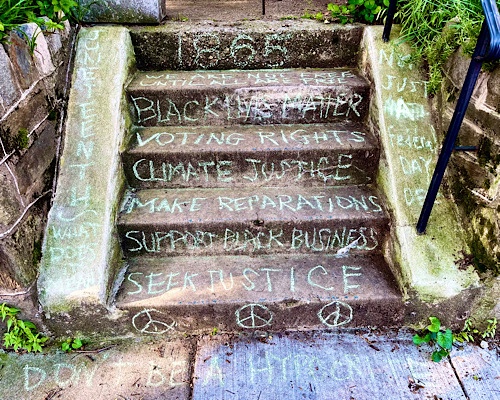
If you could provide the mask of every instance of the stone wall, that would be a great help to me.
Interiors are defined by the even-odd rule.
[[[28,287],[35,281],[41,252],[42,237],[51,197],[56,156],[60,135],[60,127],[65,99],[65,85],[72,38],[72,31],[68,23],[63,31],[41,32],[35,24],[26,24],[21,27],[22,32],[12,32],[7,43],[0,44],[0,294]]]
[[[469,233],[468,241],[474,262],[479,272],[485,280],[492,293],[483,297],[484,301],[494,303],[496,298],[496,314],[500,314],[500,303],[498,303],[500,288],[500,224],[500,79],[500,65],[481,73],[459,135],[458,144],[477,146],[477,151],[454,153],[449,171],[452,178],[449,182],[451,192],[461,211],[463,223]],[[451,57],[446,66],[441,96],[437,109],[440,120],[440,130],[445,133],[454,110],[470,61],[460,50]],[[495,304],[490,304],[485,307],[491,309]]]

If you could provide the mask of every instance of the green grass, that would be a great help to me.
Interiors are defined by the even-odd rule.
[[[429,93],[434,94],[439,90],[442,78],[442,68],[449,57],[461,46],[466,54],[472,54],[476,44],[484,16],[480,0],[404,0],[398,4],[397,19],[400,23],[402,36],[400,40],[411,43],[415,56],[428,65],[429,77]],[[496,1],[500,6],[500,0]]]

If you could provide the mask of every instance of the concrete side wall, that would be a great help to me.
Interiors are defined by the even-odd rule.
[[[36,24],[25,24],[21,28],[25,34],[12,32],[7,44],[0,45],[0,293],[14,291],[31,285],[37,277],[37,267],[41,253],[42,234],[46,219],[47,211],[51,196],[52,182],[59,135],[58,129],[64,102],[64,92],[72,33],[68,23],[65,30],[52,33],[41,33]],[[30,48],[26,37],[31,38],[36,47]]]
[[[94,28],[84,28],[78,33],[73,80],[67,110],[67,119],[57,192],[49,215],[38,282],[39,298],[48,315],[52,312],[65,312],[84,304],[105,305],[114,275],[115,260],[119,253],[118,239],[114,234],[116,209],[124,179],[119,160],[120,148],[127,124],[125,109],[124,90],[134,63],[133,50],[128,30],[122,27],[103,26]]]
[[[483,71],[479,76],[474,93],[460,132],[458,141],[460,145],[471,145],[479,147],[477,152],[458,152],[453,155],[449,171],[452,178],[451,191],[461,211],[464,226],[467,226],[468,234],[467,240],[471,249],[473,260],[482,276],[487,284],[488,294],[484,296],[480,306],[485,309],[490,309],[495,305],[495,315],[500,318],[500,280],[498,276],[500,272],[500,108],[500,66],[490,71]],[[436,102],[436,114],[443,117],[440,121],[440,129],[443,133],[447,131],[470,61],[459,49],[450,59],[446,66],[440,101]]]
[[[392,267],[408,297],[414,300],[412,314],[407,316],[407,322],[411,323],[427,317],[433,304],[435,308],[433,312],[450,326],[455,325],[469,308],[470,298],[474,296],[480,287],[478,277],[471,265],[465,262],[463,254],[468,252],[465,241],[466,231],[459,223],[455,207],[444,193],[440,193],[425,235],[417,235],[415,228],[436,162],[439,146],[439,140],[432,126],[431,109],[427,94],[427,83],[416,65],[411,64],[410,49],[404,45],[398,46],[382,43],[382,27],[366,27],[363,45],[363,67],[373,83],[373,92],[371,113],[374,129],[379,129],[382,151],[379,180],[392,211],[392,230],[394,246],[387,250]],[[397,28],[393,33],[397,37]]]

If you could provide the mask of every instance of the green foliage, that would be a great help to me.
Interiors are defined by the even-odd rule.
[[[442,358],[447,357],[452,349],[453,341],[453,335],[451,329],[441,330],[441,323],[439,319],[433,316],[429,317],[430,323],[421,335],[417,334],[413,336],[413,343],[418,346],[425,343],[429,344],[435,347],[431,357],[434,362],[440,362]]]
[[[452,53],[461,46],[466,54],[472,54],[478,37],[484,16],[481,5],[479,0],[403,0],[398,5],[399,10],[396,16],[401,25],[401,41],[411,43],[416,57],[427,63],[429,71],[429,82],[428,89],[430,94],[434,94],[439,90],[442,79],[442,68]],[[496,1],[500,6],[500,0]]]
[[[211,336],[214,336],[218,334],[218,328],[216,327],[214,327],[210,333]]]
[[[493,339],[496,333],[497,323],[497,318],[488,319],[484,330],[480,330],[480,329],[474,326],[473,322],[470,318],[465,321],[462,331],[458,333],[453,335],[453,340],[460,343],[471,342],[475,342],[476,339]]]
[[[19,148],[24,149],[28,148],[29,142],[28,130],[25,128],[20,128],[17,135],[15,141],[16,144]]]
[[[7,331],[3,336],[5,348],[13,348],[16,353],[19,349],[23,349],[29,352],[41,352],[44,345],[48,338],[39,333],[35,325],[31,322],[18,319],[17,314],[21,311],[14,307],[10,307],[3,303],[0,307],[0,316],[3,322],[6,322]]]
[[[72,22],[80,22],[89,7],[96,2],[92,3],[85,7],[79,4],[81,0],[0,0],[0,41],[6,40],[9,32],[16,29],[19,25],[30,22],[36,23],[41,29],[51,31],[55,29],[64,29],[62,21],[69,20]],[[29,38],[34,41],[37,38]]]
[[[65,352],[70,352],[74,350],[77,350],[83,347],[84,344],[82,340],[77,338],[69,338],[61,344],[61,349]]]
[[[381,22],[385,14],[385,11],[389,5],[389,0],[348,0],[347,4],[335,4],[329,3],[327,7],[333,20],[338,21],[343,24],[357,22],[367,23],[369,24]]]
[[[314,20],[321,21],[321,22],[325,20],[325,17],[323,13],[321,12],[319,12],[315,14],[313,14],[306,10],[302,16],[300,17],[303,19],[310,19]]]

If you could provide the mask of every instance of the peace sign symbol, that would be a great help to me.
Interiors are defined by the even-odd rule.
[[[353,315],[353,311],[351,307],[347,304],[339,301],[334,301],[322,307],[317,314],[321,322],[325,325],[332,328],[344,325],[348,323],[352,320]]]
[[[243,328],[261,328],[270,325],[273,318],[273,313],[265,306],[258,304],[249,304],[240,308],[235,312],[237,325]]]
[[[154,314],[161,314],[165,315],[164,313],[155,309],[144,309],[144,310],[135,315],[132,319],[132,324],[140,333],[162,334],[168,331],[173,330],[177,323],[172,318],[167,316],[171,321],[171,323],[160,321],[154,318]]]

